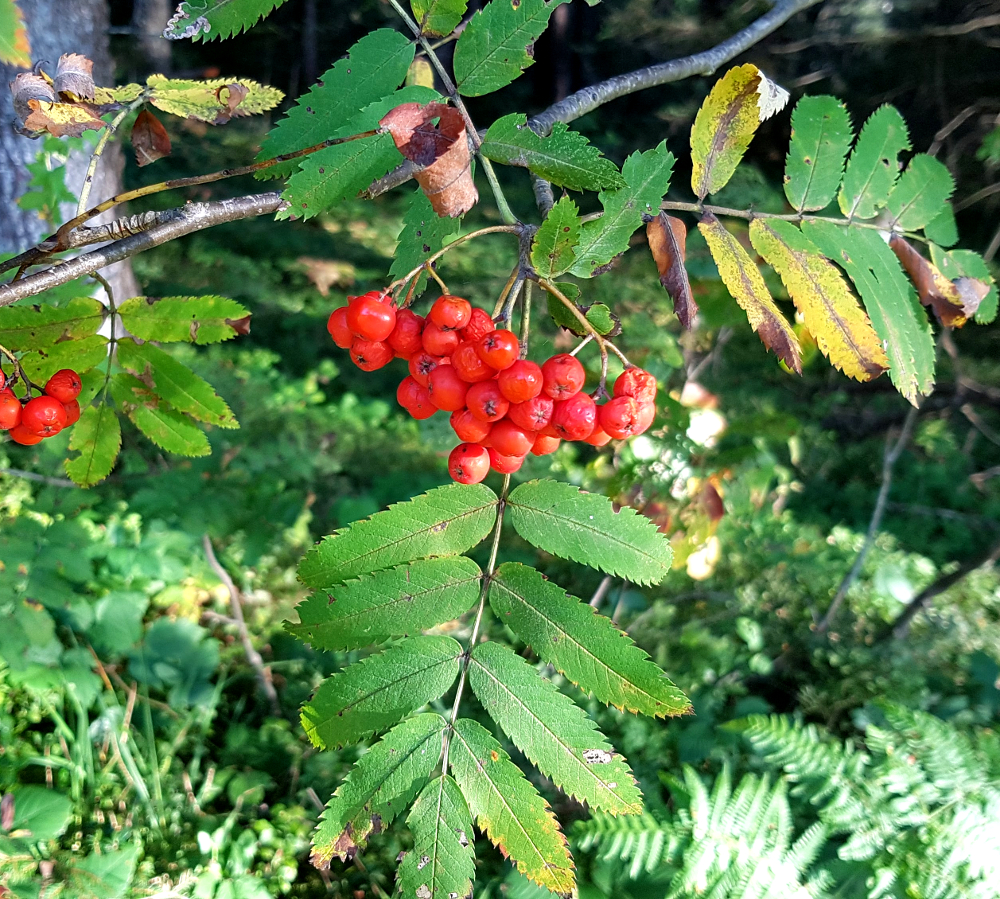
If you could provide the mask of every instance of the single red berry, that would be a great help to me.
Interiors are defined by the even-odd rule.
[[[17,426],[21,423],[22,415],[22,405],[13,392],[8,389],[2,389],[0,392],[0,430],[9,430]]]
[[[628,367],[616,380],[613,389],[613,395],[617,397],[622,396],[632,396],[639,402],[651,402],[655,399],[657,391],[657,384],[654,376],[638,367]]]
[[[519,359],[506,369],[502,370],[498,378],[498,385],[502,394],[512,403],[523,403],[539,395],[542,389],[543,379],[540,367],[534,362]]]
[[[428,319],[440,328],[447,330],[458,330],[463,328],[470,322],[472,313],[472,306],[466,299],[449,295],[442,295],[433,304],[428,314]]]
[[[391,347],[386,342],[363,339],[356,336],[351,345],[350,353],[352,360],[360,369],[369,372],[382,368],[394,359],[395,355]]]
[[[347,307],[342,307],[333,311],[328,319],[327,328],[330,335],[337,346],[343,349],[349,349],[355,337],[347,323]]]
[[[71,369],[63,369],[56,372],[46,383],[44,389],[45,394],[54,398],[63,404],[71,402],[79,396],[82,388],[82,382],[77,372]]]
[[[495,369],[485,363],[477,353],[475,341],[463,341],[454,351],[451,356],[451,364],[465,381],[472,383],[488,380],[494,377],[497,373]]]
[[[448,465],[450,475],[456,482],[464,484],[473,484],[481,482],[489,472],[490,464],[490,458],[489,451],[479,444],[467,442],[455,447],[450,453]]]
[[[521,428],[508,418],[494,423],[490,435],[492,447],[501,454],[511,456],[523,456],[530,452],[536,436],[534,432]]]
[[[408,360],[418,353],[422,351],[422,341],[421,337],[425,322],[424,318],[409,309],[399,309],[396,314],[396,322],[393,330],[386,341],[395,352],[397,356]]]
[[[4,390],[6,386],[6,378],[2,370],[0,370],[0,391]]]
[[[470,412],[482,421],[493,423],[505,417],[509,408],[509,401],[501,394],[496,379],[475,383],[470,387],[466,396],[466,404]]]
[[[439,356],[450,356],[458,346],[461,341],[458,331],[442,329],[429,320],[425,325],[422,335],[422,345],[425,352]]]
[[[492,319],[486,311],[475,306],[472,310],[470,320],[461,330],[462,341],[478,341],[495,329],[495,325]]]
[[[524,462],[524,456],[510,456],[499,453],[491,447],[488,450],[490,466],[495,471],[502,474],[510,474],[519,470]]]
[[[593,432],[597,418],[597,408],[592,398],[585,393],[579,393],[566,400],[555,404],[551,424],[559,436],[568,440],[584,440]]]
[[[434,369],[441,365],[450,364],[449,360],[421,351],[410,358],[408,366],[410,374],[420,385],[426,387],[428,383],[428,376]]]
[[[618,396],[599,408],[598,413],[600,427],[613,439],[626,439],[633,435],[639,414],[639,404],[632,396]]]
[[[428,376],[428,389],[431,401],[438,409],[451,412],[464,408],[466,404],[466,395],[470,385],[461,378],[452,365],[443,365],[435,368]]]
[[[539,395],[525,402],[512,404],[509,409],[507,415],[510,420],[523,429],[533,431],[540,431],[550,422],[554,407],[554,402],[549,396]]]
[[[598,422],[589,436],[584,438],[584,442],[596,447],[603,447],[612,439],[610,435],[606,433]]]
[[[66,428],[76,423],[79,419],[81,414],[81,409],[78,400],[74,400],[63,404],[67,414]]]
[[[538,431],[539,435],[558,439],[562,439],[560,433],[555,428],[550,420],[549,424]]]
[[[656,406],[654,402],[649,402],[639,403],[639,414],[633,430],[633,436],[644,433],[652,424],[655,418],[656,412]]]
[[[13,441],[19,444],[29,446],[39,444],[44,438],[44,437],[29,430],[21,423],[9,431],[10,436]]]
[[[519,344],[516,336],[510,330],[493,330],[482,338],[477,347],[477,351],[484,362],[500,372],[512,365],[517,359],[519,351]]]
[[[468,443],[477,443],[482,444],[488,437],[492,428],[491,424],[476,417],[469,409],[465,408],[453,412],[450,418],[451,426],[461,441]]]
[[[561,443],[561,439],[543,434],[537,434],[530,453],[537,456],[550,454],[556,451]]]
[[[411,375],[401,381],[397,389],[397,400],[401,406],[409,412],[412,417],[418,420],[423,420],[431,417],[438,411],[431,401],[430,394],[427,388],[419,384]]]
[[[66,410],[58,400],[49,396],[39,396],[32,399],[24,406],[21,423],[26,429],[44,438],[55,435],[65,427],[67,420]]]
[[[381,300],[377,294],[372,292],[352,299],[347,308],[346,321],[349,328],[357,337],[372,341],[385,341],[393,331],[396,321],[396,312],[394,307]]]
[[[544,393],[556,400],[564,400],[569,398],[580,391],[584,385],[586,376],[583,366],[574,356],[567,354],[558,354],[547,360],[542,366]]]

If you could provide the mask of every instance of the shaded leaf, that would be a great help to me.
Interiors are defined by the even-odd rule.
[[[85,408],[79,420],[70,430],[69,450],[79,451],[79,455],[64,461],[66,472],[75,483],[84,487],[91,486],[105,479],[113,468],[121,446],[121,431],[119,421],[114,411],[106,404]]]
[[[138,115],[133,126],[130,137],[138,166],[143,167],[169,155],[171,151],[171,144],[169,136],[161,122],[147,110],[143,109]]]
[[[64,306],[38,306],[34,307],[15,305],[0,309],[0,344],[20,350],[27,350],[43,348],[73,339],[95,335],[104,319],[105,307],[96,299],[88,297],[75,297]]]
[[[870,219],[888,202],[889,194],[899,175],[898,154],[911,148],[906,124],[899,112],[892,106],[884,105],[874,112],[866,122],[848,160],[838,199],[841,212],[849,218]]]
[[[570,796],[595,808],[614,814],[641,814],[642,797],[629,767],[585,712],[509,648],[490,640],[473,648],[468,671],[469,684],[486,710],[512,741],[545,775]]]
[[[248,29],[283,4],[286,0],[186,0],[178,5],[174,14],[167,23],[163,36],[169,40],[192,39],[196,41],[207,41],[231,37]]]
[[[486,157],[502,164],[522,166],[554,184],[573,190],[619,189],[625,187],[625,181],[613,162],[603,157],[599,149],[591,144],[582,134],[570,130],[565,123],[556,122],[550,135],[546,137],[538,136],[527,124],[527,117],[523,114],[510,114],[495,121],[489,128],[480,150]]]
[[[458,109],[439,103],[432,103],[422,106],[418,102],[399,105],[380,120],[380,126],[389,132],[396,147],[405,158],[422,167],[414,176],[437,214],[454,218],[465,214],[478,201],[478,193],[472,178],[470,152],[465,122]]]
[[[457,237],[460,231],[460,220],[437,216],[423,191],[418,188],[412,195],[404,218],[389,273],[391,279],[402,278],[427,260],[429,256],[441,249],[444,245]],[[422,293],[428,277],[424,272],[418,276],[414,295],[418,297]]]
[[[394,725],[408,713],[443,695],[456,678],[463,650],[458,642],[447,636],[414,636],[406,639],[384,651],[353,664],[322,682],[310,701],[302,707],[301,718],[303,727],[311,742],[319,748],[335,749],[351,744]]]
[[[577,306],[593,327],[603,336],[613,336],[621,331],[620,321],[605,304],[597,303],[584,307],[577,302]],[[566,307],[561,301],[552,294],[548,294],[547,303],[548,311],[555,324],[582,338],[587,333],[579,321]],[[571,299],[579,296],[579,290],[574,283],[558,283],[557,286],[564,295]]]
[[[698,308],[693,296],[685,264],[686,238],[686,227],[680,219],[661,212],[647,223],[646,233],[648,243],[659,273],[660,282],[673,301],[675,313],[684,328],[690,330]]]
[[[942,325],[953,328],[963,326],[975,313],[989,289],[979,292],[973,291],[961,292],[957,285],[947,279],[934,264],[925,258],[901,236],[894,234],[889,239],[889,247],[894,252],[915,286],[921,303],[932,308]]]
[[[29,379],[35,382],[44,384],[55,372],[65,368],[72,368],[81,374],[104,362],[108,357],[108,338],[95,334],[89,336],[55,343],[35,351],[25,353],[20,360],[22,366]]]
[[[451,33],[460,22],[467,9],[468,0],[410,0],[410,5],[415,19],[419,25],[422,34],[437,37],[443,37]]]
[[[607,496],[582,491],[570,484],[546,479],[525,482],[510,493],[507,504],[511,522],[520,536],[545,551],[628,579],[637,584],[659,583],[671,569],[672,553],[669,542],[651,521],[628,506],[623,506],[616,512]]]
[[[724,284],[747,315],[750,324],[766,347],[774,352],[791,369],[801,375],[801,353],[798,341],[791,327],[777,308],[757,267],[745,249],[712,213],[706,213],[699,224],[699,229],[705,238]]]
[[[889,362],[869,319],[835,266],[823,257],[817,247],[808,240],[795,225],[785,221],[755,219],[750,226],[750,238],[755,249],[778,273],[809,331],[832,364],[847,375],[861,381],[868,381],[888,370]]]
[[[379,833],[399,814],[428,782],[440,759],[445,720],[437,713],[423,713],[398,724],[356,761],[345,779],[328,802],[315,832],[310,860],[317,868],[328,869],[333,856],[349,862],[365,846],[370,835]]]
[[[462,485],[454,484],[433,489],[407,502],[395,504],[365,520],[358,521],[326,538],[303,557],[298,570],[299,577],[308,586],[317,588],[330,586],[367,573],[424,557],[457,555],[475,546],[485,538],[495,524],[498,500],[494,492],[484,485]]]
[[[538,275],[543,278],[549,279],[569,269],[575,260],[575,248],[579,241],[581,227],[576,204],[567,197],[563,197],[550,209],[546,218],[534,236],[531,251],[531,263]]]
[[[195,297],[135,297],[127,300],[118,307],[124,326],[131,334],[144,340],[155,340],[159,342],[189,342],[201,345],[217,343],[249,332],[249,325],[244,321],[251,314],[241,304],[229,298],[217,296]]]
[[[417,561],[407,565],[385,570],[318,591],[297,606],[299,622],[285,622],[285,630],[319,649],[330,650],[354,649],[382,641],[391,636],[410,634],[458,618],[476,602],[480,592],[482,574],[477,564],[465,556]]]
[[[494,0],[473,16],[463,31],[456,45],[453,62],[454,73],[459,92],[465,96],[479,96],[490,93],[508,85],[533,63],[533,44],[547,27],[549,18],[556,7],[567,0],[520,0],[516,3],[506,0]]]
[[[461,717],[455,722],[449,757],[451,771],[459,785],[478,826],[522,874],[540,886],[565,896],[573,890],[575,883],[573,864],[565,839],[549,806],[489,732],[475,721]]]
[[[151,104],[165,112],[175,115],[192,118],[212,124],[225,124],[231,117],[258,114],[274,108],[283,100],[284,94],[275,88],[261,84],[249,79],[220,78],[203,81],[171,79],[159,74],[153,74],[146,80]],[[238,106],[231,107],[231,99],[239,98]]]
[[[571,596],[530,567],[517,563],[503,563],[489,584],[489,601],[497,617],[540,656],[582,689],[594,694],[598,700],[624,710],[656,717],[680,715],[692,711],[689,700],[627,635],[589,605]]]
[[[95,84],[92,73],[94,63],[88,58],[80,54],[62,54],[57,62],[56,73],[53,79],[53,88],[60,97],[66,101],[75,103],[81,100],[93,100],[95,96]]]
[[[929,323],[896,258],[877,231],[872,229],[843,227],[830,222],[809,221],[802,224],[802,231],[824,254],[843,268],[854,283],[864,303],[874,329],[881,340],[889,361],[889,375],[897,389],[910,403],[916,403],[919,396],[929,394],[934,385],[935,346]]]
[[[10,66],[26,68],[31,66],[30,47],[27,31],[21,11],[15,0],[0,0],[0,62]]]
[[[14,80],[10,87],[14,109],[18,118],[24,122],[33,110],[29,103],[32,99],[51,103],[56,101],[56,94],[49,82],[42,76],[27,72],[21,72],[16,75]]]
[[[918,154],[912,157],[907,167],[895,185],[888,199],[887,210],[892,218],[892,225],[899,229],[911,231],[923,228],[944,211],[954,190],[954,181],[947,167],[937,159],[926,154]]]
[[[945,277],[957,284],[964,279],[973,279],[986,285],[988,289],[975,314],[975,321],[979,324],[989,324],[997,317],[998,291],[995,280],[982,256],[970,250],[954,250],[945,252],[939,247],[932,243],[930,247],[932,259]]]
[[[121,410],[143,434],[157,446],[169,452],[189,457],[205,456],[211,454],[211,447],[203,431],[188,418],[173,409],[139,379],[130,374],[119,373],[111,380],[111,394]]]
[[[843,176],[845,160],[853,138],[853,131],[849,113],[842,102],[832,96],[805,96],[800,99],[793,112],[791,122],[792,130],[784,177],[784,190],[789,203],[800,213],[824,209],[833,200]]]
[[[942,247],[950,247],[957,243],[959,238],[954,211],[951,203],[946,203],[940,213],[931,220],[924,228],[924,232],[927,238]]]

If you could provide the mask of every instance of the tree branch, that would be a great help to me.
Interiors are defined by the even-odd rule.
[[[772,33],[795,14],[817,4],[821,0],[778,0],[770,11],[756,20],[744,29],[711,49],[620,75],[594,85],[583,88],[551,106],[530,120],[528,124],[537,133],[547,136],[556,122],[568,123],[612,100],[647,88],[677,81],[696,75],[708,75]]]
[[[100,249],[83,255],[40,272],[0,286],[0,307],[8,306],[17,301],[93,273],[104,267],[188,234],[221,224],[272,213],[282,208],[283,202],[279,192],[269,192],[204,203],[191,203],[178,210],[177,216],[142,233],[125,238]]]

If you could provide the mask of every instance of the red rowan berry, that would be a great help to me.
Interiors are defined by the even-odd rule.
[[[392,349],[388,344],[381,341],[375,341],[356,337],[351,345],[350,352],[352,360],[360,369],[369,372],[380,369],[392,361],[395,355]]]
[[[501,394],[496,380],[490,380],[472,384],[466,396],[466,403],[469,410],[479,419],[488,422],[496,422],[505,416],[509,408],[509,401]]]
[[[409,359],[416,354],[422,351],[422,341],[421,337],[425,322],[424,318],[409,309],[399,309],[396,314],[396,322],[393,330],[386,341],[394,351],[399,358]]]
[[[427,388],[419,384],[411,375],[401,381],[397,389],[397,400],[401,406],[409,412],[412,417],[418,420],[423,420],[431,417],[438,411],[431,401],[430,394]]]
[[[539,395],[525,402],[512,404],[508,410],[507,417],[517,425],[525,430],[540,431],[550,422],[554,407],[554,402],[549,396]]]
[[[46,383],[44,389],[45,394],[54,398],[64,404],[74,401],[79,395],[82,388],[82,382],[77,372],[71,369],[62,369],[53,374]]]
[[[524,462],[524,456],[510,456],[499,453],[490,446],[488,453],[491,468],[501,474],[510,474],[519,470]]]
[[[426,387],[428,382],[428,376],[434,369],[441,365],[450,364],[448,359],[434,355],[421,351],[410,358],[408,366],[410,374],[420,385]]]
[[[596,405],[591,397],[584,393],[578,393],[567,400],[555,403],[551,424],[560,437],[570,440],[583,440],[593,432],[597,417]]]
[[[555,400],[564,400],[569,398],[580,391],[584,384],[586,376],[582,364],[573,356],[564,353],[556,355],[547,360],[541,367],[543,376],[543,392]]]
[[[81,409],[78,400],[74,400],[63,404],[67,414],[66,428],[76,423],[79,419],[81,415]]]
[[[656,412],[656,406],[654,402],[649,402],[639,403],[639,414],[633,430],[633,436],[639,435],[645,432],[652,424],[655,418]]]
[[[425,325],[422,335],[422,344],[424,351],[436,356],[450,356],[461,342],[460,334],[456,331],[442,329],[429,320]]]
[[[10,436],[13,441],[19,444],[29,446],[39,444],[44,438],[44,437],[29,430],[21,423],[9,431]]]
[[[602,447],[609,443],[612,438],[601,426],[598,422],[589,436],[584,438],[584,442],[596,447]]]
[[[613,392],[614,397],[625,396],[633,396],[637,402],[651,402],[655,399],[657,391],[657,384],[654,376],[638,367],[633,366],[625,369],[615,382]]]
[[[556,451],[561,443],[559,438],[550,436],[543,434],[537,434],[530,453],[537,456],[550,454]]]
[[[440,328],[446,330],[458,330],[465,327],[471,321],[472,306],[466,299],[449,295],[442,295],[433,304],[428,314],[428,319]]]
[[[396,321],[396,312],[394,307],[383,301],[373,291],[352,299],[347,308],[346,321],[349,328],[357,337],[372,341],[385,341],[393,331]]]
[[[468,324],[460,330],[463,341],[478,341],[495,329],[495,325],[492,319],[486,311],[477,307],[472,309],[471,316]]]
[[[450,418],[451,426],[461,441],[468,443],[483,443],[488,437],[492,428],[491,424],[476,417],[469,409],[465,408],[453,412]]]
[[[17,426],[21,423],[22,413],[22,405],[13,392],[8,389],[2,389],[0,392],[0,430],[9,430]]]
[[[6,378],[2,370],[0,370],[0,391],[4,390],[6,386]]]
[[[512,403],[523,403],[539,395],[542,389],[543,379],[540,367],[534,362],[519,359],[506,369],[502,370],[498,378],[498,385],[502,394]]]
[[[494,423],[490,433],[491,445],[499,453],[510,456],[523,456],[530,452],[536,435],[533,431],[528,431],[518,426],[508,418]]]
[[[513,365],[517,359],[519,351],[519,344],[517,338],[510,330],[495,330],[482,337],[477,347],[477,351],[482,359],[493,368],[501,371]]]
[[[67,420],[67,414],[65,408],[57,399],[47,396],[40,396],[32,399],[25,405],[22,414],[21,425],[28,430],[43,437],[53,436],[65,427]]]
[[[625,439],[633,435],[639,414],[639,404],[632,396],[618,396],[599,408],[598,413],[599,426],[613,439]]]
[[[327,329],[335,344],[342,349],[349,349],[355,337],[347,323],[347,307],[342,307],[333,311],[329,317],[327,325]]]
[[[461,379],[453,365],[443,365],[437,367],[429,374],[427,388],[429,392],[431,401],[438,409],[451,412],[464,408],[469,384]]]
[[[466,442],[457,446],[450,453],[448,466],[450,475],[456,482],[466,484],[473,484],[481,482],[487,476],[490,466],[490,452],[479,444]]]
[[[476,351],[476,344],[472,341],[463,341],[454,351],[451,356],[451,363],[463,380],[472,383],[491,379],[497,374],[496,370],[483,361]]]

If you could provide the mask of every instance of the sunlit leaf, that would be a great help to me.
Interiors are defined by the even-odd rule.
[[[647,240],[659,273],[660,281],[673,302],[675,313],[684,328],[690,330],[698,308],[693,296],[685,264],[686,238],[686,227],[680,219],[661,212],[649,221],[646,228]]]
[[[232,117],[259,114],[274,108],[283,100],[284,94],[275,88],[244,78],[220,78],[204,81],[171,79],[159,74],[153,74],[147,80],[147,89],[150,95],[150,103],[165,112],[187,118],[192,118],[214,124],[222,124]],[[240,100],[235,109],[228,100],[234,86],[240,90]]]
[[[128,332],[144,340],[154,340],[158,342],[189,342],[201,345],[217,343],[247,332],[249,313],[246,308],[234,300],[218,296],[194,297],[137,297],[126,300],[117,309]]]
[[[183,456],[194,457],[210,455],[211,447],[204,433],[191,419],[172,408],[137,378],[127,373],[119,373],[111,380],[111,393],[119,408],[145,436],[161,449]]]
[[[442,37],[451,33],[459,23],[466,12],[468,0],[409,0],[414,18],[420,27],[422,34],[437,37]]]
[[[969,278],[981,281],[989,286],[988,292],[979,305],[975,313],[975,321],[979,324],[988,324],[993,322],[997,316],[998,298],[998,289],[994,278],[982,256],[970,250],[953,250],[946,252],[932,243],[930,247],[932,260],[946,278],[954,282],[962,278]]]
[[[903,230],[912,231],[925,227],[946,209],[946,205],[954,190],[954,181],[947,167],[937,159],[926,154],[918,154],[913,156],[888,198],[887,209],[892,218],[892,225]]]
[[[898,154],[911,148],[906,124],[899,112],[892,106],[885,105],[876,110],[865,123],[848,160],[838,199],[841,212],[849,218],[870,219],[888,202],[889,195],[899,175]]]
[[[108,357],[108,338],[95,334],[85,337],[52,344],[35,351],[25,353],[20,360],[25,373],[33,382],[44,384],[55,372],[65,368],[72,368],[81,374],[104,362]]]
[[[105,317],[105,308],[98,300],[88,297],[75,297],[63,306],[41,306],[35,307],[16,305],[0,308],[0,344],[12,349],[23,350],[40,349],[71,340],[95,335]]]
[[[250,28],[286,1],[284,0],[187,0],[178,4],[162,35],[171,41],[189,38],[195,41],[208,41],[229,38]]]
[[[80,452],[78,456],[66,460],[65,469],[70,478],[80,486],[91,486],[105,479],[113,468],[121,446],[121,431],[119,421],[114,411],[105,403],[84,410],[79,420],[70,430],[69,449]]]
[[[567,197],[563,197],[550,210],[545,220],[535,235],[532,243],[531,256],[532,265],[539,276],[543,278],[551,278],[569,269],[575,260],[575,248],[579,241],[581,227],[576,204]]]
[[[845,161],[853,136],[853,131],[849,114],[843,103],[832,96],[804,96],[797,103],[791,119],[792,131],[784,177],[784,190],[789,203],[798,211],[805,212],[823,209],[833,200],[842,179]]]

